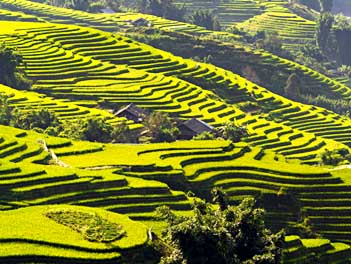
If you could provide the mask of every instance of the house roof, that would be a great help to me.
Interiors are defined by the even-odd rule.
[[[145,23],[146,24],[150,22],[146,19],[144,18],[139,18],[131,22],[134,24],[137,23]]]
[[[195,118],[192,119],[187,121],[181,124],[196,133],[199,134],[205,132],[210,132],[214,130],[214,127],[213,127],[205,122]]]
[[[144,110],[138,107],[132,103],[127,106],[121,109],[116,112],[115,113],[116,117],[117,116],[123,113],[123,112],[127,112],[133,115],[139,117],[137,116],[147,115],[147,112]]]

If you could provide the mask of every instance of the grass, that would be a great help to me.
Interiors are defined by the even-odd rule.
[[[102,252],[107,253],[107,258],[114,254],[116,258],[121,254],[117,251],[133,248],[144,245],[147,241],[147,230],[145,226],[136,222],[132,222],[128,217],[105,211],[100,209],[63,205],[55,205],[53,206],[46,206],[30,207],[11,211],[1,212],[0,217],[4,227],[1,231],[0,240],[4,242],[5,249],[10,249],[7,253],[1,245],[1,257],[14,256],[30,256],[39,257],[41,252],[43,257],[47,255],[41,250],[36,253],[34,245],[42,245],[41,249],[45,248],[49,248],[48,257],[53,255],[53,249],[58,249],[55,257],[65,257],[65,249],[68,249],[67,256],[76,251],[77,255],[72,257],[79,257],[81,253],[86,256],[90,252],[95,252],[97,258],[100,258]],[[58,211],[74,211],[78,212],[82,215],[92,214],[102,218],[111,223],[122,226],[126,233],[126,235],[117,240],[111,241],[109,238],[108,241],[95,239],[92,241],[86,240],[84,236],[70,228],[55,221],[48,221],[45,215],[53,210]],[[10,248],[12,245],[15,248],[22,247],[27,244],[33,251],[29,253],[28,248],[24,253]],[[72,221],[72,214],[67,218],[61,214],[60,221]]]

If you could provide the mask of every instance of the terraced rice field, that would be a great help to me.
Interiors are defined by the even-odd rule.
[[[44,261],[62,261],[73,260],[79,263],[112,263],[136,253],[148,240],[147,227],[115,213],[120,213],[145,224],[159,233],[164,224],[156,218],[155,209],[161,205],[167,205],[178,214],[186,215],[190,213],[193,198],[185,194],[190,191],[198,197],[209,199],[212,187],[220,187],[227,193],[234,204],[246,197],[256,197],[267,211],[266,224],[275,231],[288,226],[293,234],[295,226],[307,217],[311,220],[313,231],[321,235],[322,239],[303,239],[294,235],[286,237],[285,263],[294,263],[319,258],[320,263],[345,263],[351,259],[350,247],[346,244],[351,242],[351,212],[350,208],[351,186],[348,170],[331,170],[327,168],[307,165],[319,163],[318,155],[326,149],[350,148],[351,144],[351,120],[321,108],[291,101],[245,79],[235,73],[213,65],[192,61],[135,41],[113,32],[131,20],[144,15],[132,14],[99,15],[56,8],[24,0],[1,0],[0,19],[0,42],[18,51],[23,59],[22,69],[34,83],[32,91],[20,91],[1,85],[0,92],[9,96],[10,105],[24,110],[46,108],[53,112],[64,122],[85,118],[100,117],[113,125],[123,121],[105,110],[96,108],[101,102],[115,108],[131,102],[151,110],[161,110],[181,119],[198,118],[214,126],[232,122],[247,126],[250,135],[244,142],[234,143],[222,140],[204,141],[180,141],[172,143],[129,145],[81,142],[0,126],[0,171],[1,205],[0,219],[8,223],[0,233],[0,262],[25,260],[30,262],[34,256]],[[111,245],[90,243],[68,228],[44,219],[43,211],[63,207],[101,214],[121,224],[128,235]],[[257,30],[254,24],[269,28],[278,21],[286,21],[281,34],[288,44],[290,39],[305,34],[307,40],[312,24],[288,13],[282,2],[263,3],[265,12],[252,1],[243,0],[224,4],[221,8],[232,9],[234,15],[238,10],[250,10],[235,22],[241,22],[250,17],[249,30]],[[305,67],[265,52],[239,47],[234,47],[240,52],[258,56],[264,63],[280,65],[287,70],[297,71],[317,87],[322,87],[347,99],[350,94],[350,88]],[[192,32],[207,37],[221,34],[191,25],[145,15],[160,30],[188,33]],[[262,112],[249,113],[240,109],[240,102],[257,102]],[[44,223],[39,234],[30,226],[34,220]],[[59,236],[50,238],[48,230],[56,230]],[[11,233],[14,224],[22,226]],[[303,26],[295,32],[296,25]],[[131,127],[139,126],[129,121]],[[291,35],[283,35],[288,30]]]
[[[23,56],[23,68],[26,73],[35,83],[32,87],[37,91],[48,94],[57,98],[69,98],[79,104],[79,100],[87,106],[92,106],[98,102],[106,102],[119,105],[132,102],[142,107],[165,111],[182,118],[199,118],[215,126],[234,120],[240,124],[247,125],[251,133],[248,142],[253,145],[280,153],[291,159],[297,159],[307,163],[315,162],[317,154],[325,148],[333,148],[337,145],[348,144],[350,140],[347,130],[350,126],[349,120],[321,109],[292,102],[250,82],[235,74],[212,65],[199,63],[170,54],[136,42],[124,37],[96,30],[74,26],[65,26],[17,22],[11,24],[13,34],[2,34],[0,38],[10,47],[16,48]],[[236,106],[237,103],[249,100],[256,101],[263,106],[275,107],[271,113],[277,113],[283,120],[269,121],[269,116],[265,114],[255,116],[246,114]],[[203,89],[195,83],[211,82],[226,88],[231,103],[227,103],[211,91]],[[338,133],[342,128],[346,133]],[[320,125],[314,126],[317,121]],[[3,22],[4,28],[7,22]]]

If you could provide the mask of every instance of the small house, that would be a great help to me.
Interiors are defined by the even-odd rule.
[[[118,117],[123,117],[133,121],[137,123],[140,123],[144,121],[145,119],[149,114],[146,110],[140,108],[132,103],[127,106],[119,110],[114,112],[114,115]]]
[[[213,133],[215,128],[205,122],[195,118],[194,118],[190,120],[188,120],[178,125],[178,129],[180,130],[180,134],[179,139],[186,139],[184,140],[192,139],[193,137],[198,135],[204,132],[208,132]]]

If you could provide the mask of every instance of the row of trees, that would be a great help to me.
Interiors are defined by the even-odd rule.
[[[110,8],[115,11],[125,11],[132,10],[138,12],[145,13],[173,20],[190,22],[191,23],[202,26],[210,30],[220,30],[221,27],[218,18],[213,11],[203,9],[194,11],[192,14],[188,15],[185,5],[176,5],[173,0],[137,0],[133,1],[123,0],[100,0],[96,1],[88,0],[36,0],[36,1],[45,3],[56,6],[91,12],[101,12],[102,9],[106,8]]]
[[[9,98],[4,95],[0,95],[0,124],[6,125],[28,130],[34,130],[38,132],[45,133],[54,136],[66,137],[78,140],[84,140],[108,143],[108,142],[119,143],[138,143],[141,137],[150,142],[171,142],[176,140],[180,133],[175,122],[170,118],[168,114],[161,112],[154,112],[144,121],[144,128],[140,129],[131,129],[126,121],[113,125],[106,120],[101,118],[81,119],[74,122],[61,122],[55,115],[55,114],[44,108],[38,110],[11,108],[9,104]],[[199,140],[214,139],[218,132],[224,138],[237,142],[249,135],[245,127],[235,125],[234,123],[228,123],[215,133],[204,133],[194,138]]]

